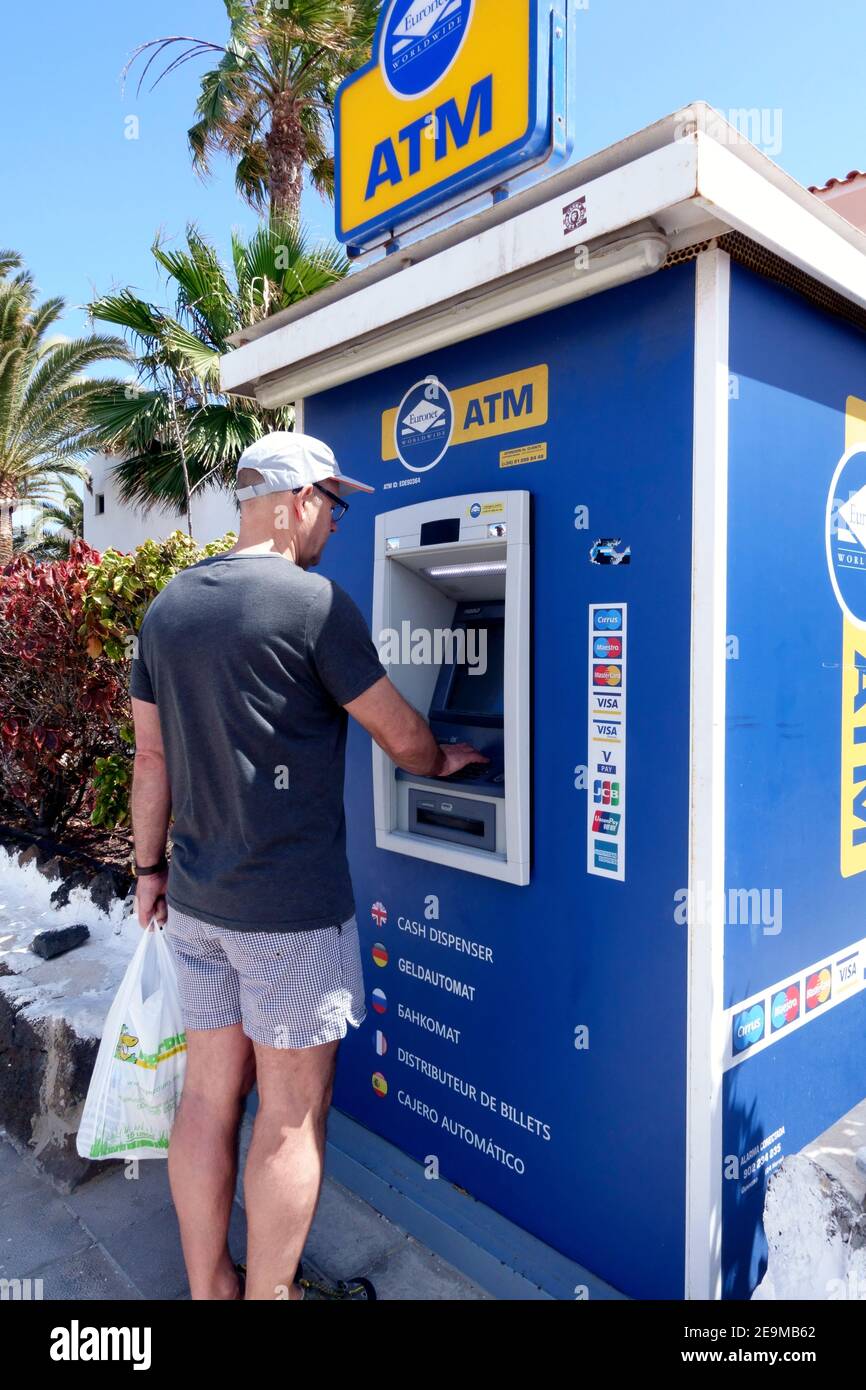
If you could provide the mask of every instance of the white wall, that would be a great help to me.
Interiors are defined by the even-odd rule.
[[[168,509],[152,508],[146,511],[121,504],[111,473],[115,460],[102,454],[92,456],[87,463],[93,478],[92,492],[84,492],[84,537],[88,544],[101,551],[111,548],[127,553],[147,539],[162,540],[175,530],[187,531],[186,515]],[[193,536],[202,545],[238,529],[238,508],[232,492],[213,488],[193,495],[192,510]],[[104,513],[96,514],[98,495],[104,496]]]

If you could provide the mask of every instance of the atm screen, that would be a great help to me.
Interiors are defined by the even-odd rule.
[[[504,621],[488,621],[481,627],[466,625],[466,655],[470,658],[470,662],[455,664],[445,707],[450,714],[463,716],[480,715],[502,719],[503,710]],[[486,670],[480,671],[485,653],[484,635],[486,634]]]

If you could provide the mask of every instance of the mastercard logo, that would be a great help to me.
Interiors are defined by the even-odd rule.
[[[620,666],[612,664],[597,665],[593,666],[593,682],[595,686],[620,686],[622,673]]]
[[[826,1002],[831,996],[832,979],[830,970],[826,967],[806,978],[805,1005],[807,1010],[813,1009]]]
[[[380,1072],[374,1072],[371,1079],[373,1089],[376,1094],[381,1097],[385,1097],[388,1092],[388,1086],[385,1076]]]
[[[372,957],[375,964],[380,967],[387,966],[389,958],[388,952],[385,946],[380,943],[376,943],[372,949]]]

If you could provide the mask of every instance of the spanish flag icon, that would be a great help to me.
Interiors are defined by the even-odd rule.
[[[372,1085],[375,1093],[381,1097],[386,1097],[388,1090],[388,1086],[385,1076],[380,1072],[375,1072],[372,1076]]]

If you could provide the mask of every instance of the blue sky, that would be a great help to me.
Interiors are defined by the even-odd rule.
[[[221,41],[228,32],[222,0],[149,0],[145,6],[106,0],[45,0],[38,6],[15,5],[4,16],[4,137],[0,144],[0,186],[3,190],[0,244],[20,249],[44,294],[63,294],[71,307],[63,328],[76,333],[85,325],[81,305],[98,292],[129,283],[152,298],[160,298],[160,284],[148,250],[156,231],[176,238],[191,218],[226,250],[231,226],[252,227],[256,218],[237,197],[228,165],[205,184],[191,170],[185,141],[203,62],[188,64],[150,93],[121,92],[120,70],[137,43],[174,32]],[[771,113],[774,137],[782,130],[777,162],[807,185],[866,166],[866,129],[862,101],[862,58],[866,12],[861,0],[833,0],[821,6],[800,0],[725,0],[725,4],[686,6],[680,0],[592,0],[579,13],[578,157],[592,152],[700,97],[721,109],[762,108]],[[313,234],[330,236],[331,212],[313,195],[305,195],[304,212]],[[139,117],[140,139],[125,139],[125,117]]]

